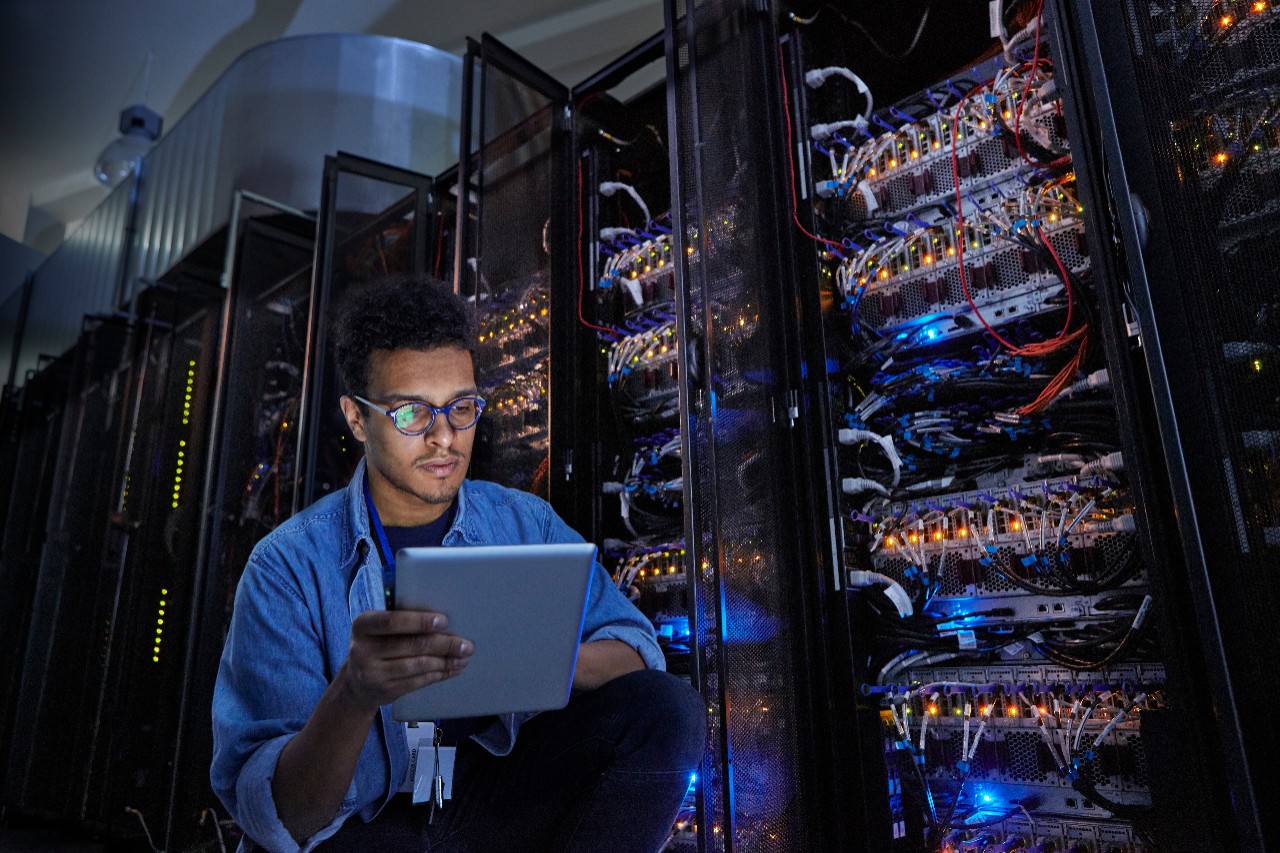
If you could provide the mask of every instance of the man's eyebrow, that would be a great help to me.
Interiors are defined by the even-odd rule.
[[[412,402],[430,402],[425,400],[420,396],[411,393],[391,392],[387,392],[383,398],[389,401]],[[472,396],[478,396],[480,390],[475,386],[469,386],[469,387],[456,391],[450,396],[446,402],[450,402],[461,397]]]

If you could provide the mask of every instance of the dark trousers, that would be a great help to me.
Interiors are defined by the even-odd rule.
[[[470,740],[458,747],[452,797],[429,823],[429,805],[412,806],[407,795],[399,795],[368,825],[353,815],[334,836],[316,848],[326,853],[424,851],[432,853],[487,853],[549,851],[579,853],[655,853],[666,839],[704,749],[705,711],[702,700],[686,681],[658,671],[644,670],[623,675],[596,690],[574,694],[566,708],[537,715],[521,727],[511,755],[495,757]]]

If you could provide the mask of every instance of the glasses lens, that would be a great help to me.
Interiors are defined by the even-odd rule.
[[[430,407],[422,403],[410,403],[399,407],[393,412],[395,425],[398,430],[408,433],[419,433],[427,430],[432,420],[432,413]]]
[[[447,415],[450,426],[456,429],[467,429],[476,423],[480,415],[480,408],[479,401],[475,398],[462,398],[450,404]]]

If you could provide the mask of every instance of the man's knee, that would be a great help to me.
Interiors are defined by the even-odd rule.
[[[704,750],[706,727],[706,710],[702,698],[685,679],[658,670],[640,670],[615,679],[618,690],[618,711],[631,718],[632,725],[638,727],[648,749],[663,756],[671,769],[692,769],[698,765]]]

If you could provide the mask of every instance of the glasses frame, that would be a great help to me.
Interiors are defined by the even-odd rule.
[[[416,437],[429,433],[433,428],[438,415],[443,414],[445,423],[455,432],[461,432],[474,428],[483,413],[487,401],[478,395],[466,395],[458,397],[442,406],[438,407],[426,401],[409,401],[389,409],[358,395],[351,394],[352,398],[387,416],[391,421],[393,428],[399,433],[408,437]],[[431,412],[431,419],[423,430],[411,432],[399,427],[396,421],[396,413],[403,408],[416,405],[426,406]],[[477,406],[476,418],[470,425],[460,428],[453,425],[449,418],[454,406],[464,401],[473,401]]]

